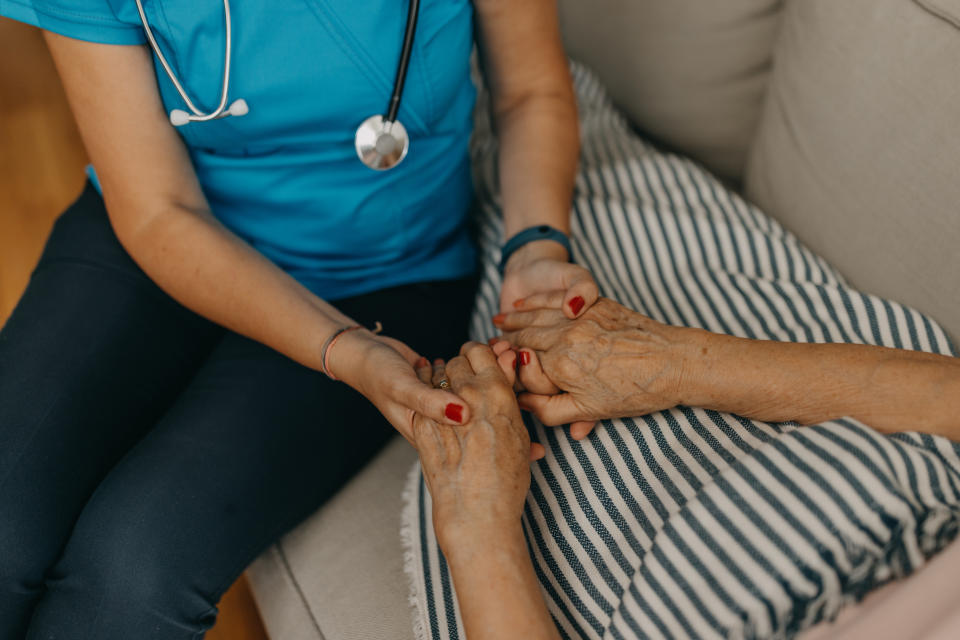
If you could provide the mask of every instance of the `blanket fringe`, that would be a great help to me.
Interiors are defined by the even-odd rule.
[[[419,460],[413,466],[408,473],[402,497],[402,507],[400,531],[401,542],[403,553],[403,568],[408,580],[408,603],[411,614],[415,640],[428,640],[427,636],[425,616],[420,604],[423,600],[420,586],[420,572],[417,565],[419,557],[417,546],[419,513],[420,507],[418,496],[418,491],[421,478],[421,470]]]

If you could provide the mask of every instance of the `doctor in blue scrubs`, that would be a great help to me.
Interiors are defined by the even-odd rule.
[[[468,148],[475,93],[470,77],[470,54],[477,43],[498,130],[506,244],[502,312],[519,299],[562,290],[566,316],[578,317],[598,298],[591,274],[569,262],[568,215],[578,150],[576,110],[552,0],[421,0],[409,43],[412,4],[404,0],[237,0],[93,0],[3,0],[0,14],[43,28],[91,159],[89,184],[57,221],[26,291],[0,335],[0,639],[196,639],[214,623],[220,596],[259,552],[321,505],[398,431],[409,440],[414,412],[454,428],[477,412],[443,383],[425,384],[415,373],[428,357],[452,357],[465,339],[476,257],[465,225],[472,195]],[[396,148],[358,150],[357,128],[377,115],[390,135]],[[388,109],[406,44],[410,52],[395,125]],[[376,152],[395,163],[407,143],[407,155],[388,171],[377,165]]]

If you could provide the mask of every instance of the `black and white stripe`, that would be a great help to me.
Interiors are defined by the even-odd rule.
[[[944,439],[909,432],[887,437],[851,419],[838,420],[813,427],[764,423],[695,408],[680,408],[634,419],[607,421],[582,443],[571,440],[565,430],[532,426],[549,454],[534,467],[523,523],[534,564],[551,614],[564,638],[784,638],[836,614],[842,606],[888,580],[908,574],[955,537],[960,511],[960,448]],[[591,73],[574,64],[574,78],[580,107],[583,151],[574,200],[573,245],[575,260],[593,270],[603,294],[661,321],[747,337],[802,342],[853,342],[953,354],[948,338],[937,325],[914,310],[852,290],[833,269],[777,224],[687,159],[660,152],[633,134]],[[433,640],[464,639],[449,573],[433,536],[429,498],[418,467],[412,470],[404,526],[418,636]],[[494,334],[489,319],[497,310],[500,279],[497,270],[502,229],[495,171],[496,142],[481,120],[473,145],[479,206],[477,222],[483,269],[471,334],[480,341]]]

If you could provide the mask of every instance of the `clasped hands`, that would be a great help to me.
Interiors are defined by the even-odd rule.
[[[646,414],[682,403],[680,392],[688,361],[700,352],[691,330],[664,325],[603,298],[573,320],[562,311],[563,292],[535,295],[517,302],[512,312],[498,315],[495,322],[505,333],[490,347],[476,343],[465,344],[460,355],[445,365],[421,363],[416,372],[422,381],[436,385],[438,375],[448,380],[452,390],[472,407],[472,420],[459,427],[446,426],[420,414],[414,415],[412,434],[433,499],[435,526],[440,544],[479,522],[517,522],[529,484],[529,460],[544,455],[541,445],[531,444],[519,410],[530,410],[548,427],[571,423],[573,438],[584,438],[599,419]]]

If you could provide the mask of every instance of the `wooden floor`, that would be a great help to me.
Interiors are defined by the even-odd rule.
[[[0,167],[0,326],[5,321],[21,294],[56,215],[78,195],[84,182],[83,168],[86,158],[49,55],[37,30],[0,17]],[[207,640],[263,640],[267,638],[245,579],[241,577],[223,597],[216,626],[207,635]]]

